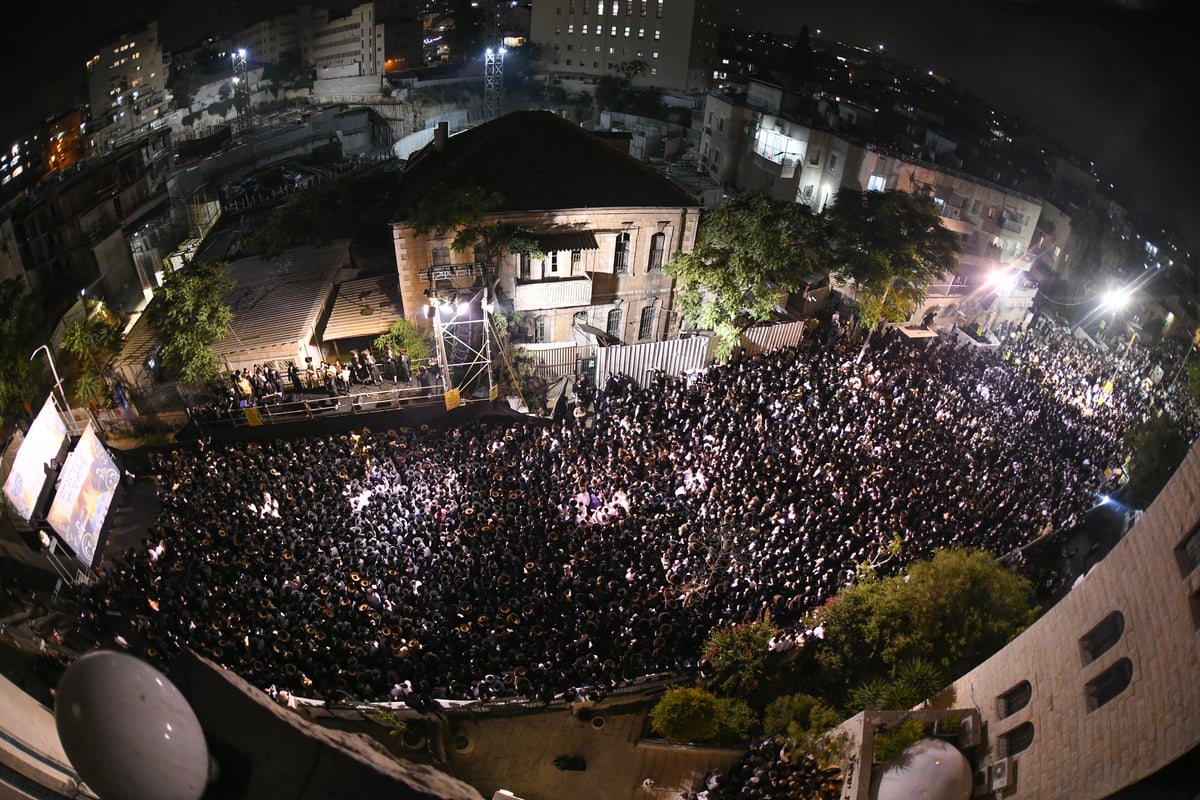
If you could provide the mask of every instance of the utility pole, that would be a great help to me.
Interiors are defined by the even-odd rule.
[[[247,52],[243,47],[232,53],[234,73],[233,79],[234,91],[234,104],[237,116],[237,132],[243,135],[249,133],[251,129],[250,110],[250,86],[248,78],[247,59]]]

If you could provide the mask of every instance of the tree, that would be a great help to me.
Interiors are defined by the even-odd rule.
[[[703,664],[709,674],[705,681],[708,686],[726,695],[736,695],[747,696],[757,688],[765,674],[770,641],[778,632],[778,628],[767,614],[752,622],[715,628],[709,635],[703,648]]]
[[[897,322],[906,319],[924,298],[928,284],[955,268],[962,246],[958,235],[942,226],[936,205],[928,198],[897,191],[874,192],[840,189],[833,205],[822,216],[830,256],[831,274],[851,285],[857,297],[859,320],[869,332],[883,322]]]
[[[88,300],[86,304],[88,313],[85,319],[73,323],[64,329],[61,346],[75,358],[78,368],[74,391],[75,397],[82,402],[94,401],[106,395],[108,389],[104,376],[110,363],[120,350],[121,340],[121,330],[118,322],[105,307],[99,307],[95,301]]]
[[[24,283],[14,279],[0,280],[0,422],[5,428],[23,412],[27,401],[35,392],[34,381],[41,368],[31,361],[30,355],[44,340],[42,305],[30,298]]]
[[[765,709],[763,719],[763,734],[768,737],[787,736],[795,740],[811,734],[820,734],[841,723],[844,718],[842,714],[816,697],[806,694],[780,695],[770,702]]]
[[[942,675],[960,675],[1018,635],[1036,617],[1032,585],[1024,578],[997,563],[987,551],[955,548],[938,550],[931,559],[910,564],[906,573],[881,579],[868,573],[862,580],[842,590],[818,612],[814,623],[824,625],[824,639],[817,642],[817,660],[844,689],[882,681],[872,692],[886,698],[891,684],[907,675],[913,682],[914,703],[921,700]],[[909,664],[919,658],[933,666]]]
[[[185,109],[190,107],[192,101],[203,82],[203,71],[194,61],[173,67],[167,88],[171,91],[175,107]]]
[[[233,288],[233,282],[224,276],[228,266],[223,262],[204,262],[194,261],[184,270],[168,269],[163,286],[147,309],[147,319],[158,336],[161,347],[161,362],[167,379],[193,383],[211,380],[220,373],[220,364],[211,346],[228,331],[233,315],[223,296]]]
[[[729,201],[702,219],[695,246],[691,252],[678,255],[666,267],[666,271],[677,279],[680,313],[698,328],[715,332],[718,340],[716,351],[719,358],[727,358],[739,343],[741,332],[754,322],[768,320],[787,293],[800,290],[816,267],[816,219],[808,208],[800,204],[771,200],[759,193],[748,193]]]
[[[413,364],[424,361],[430,357],[433,349],[433,345],[429,337],[424,334],[406,319],[398,319],[389,327],[388,331],[376,338],[374,342],[374,349],[379,352],[384,352],[389,344],[397,350],[404,349]]]
[[[1124,498],[1131,505],[1138,508],[1146,508],[1163,488],[1189,451],[1191,442],[1176,423],[1166,414],[1160,414],[1149,418],[1125,432],[1124,445],[1129,457],[1128,471],[1129,481],[1124,491]]]
[[[720,706],[717,696],[704,689],[692,687],[673,687],[668,690],[650,712],[651,729],[671,742],[697,742],[706,741],[716,737],[720,730],[719,710]]]

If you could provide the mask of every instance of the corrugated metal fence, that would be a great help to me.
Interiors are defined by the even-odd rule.
[[[597,349],[597,386],[603,386],[610,376],[627,375],[639,385],[647,385],[652,372],[661,370],[669,375],[678,375],[706,368],[712,361],[713,337],[705,334],[682,339],[629,345],[602,347]]]
[[[741,339],[741,343],[746,355],[753,355],[758,353],[771,351],[782,348],[795,346],[803,339],[805,328],[805,321],[792,322],[751,328],[743,332]]]

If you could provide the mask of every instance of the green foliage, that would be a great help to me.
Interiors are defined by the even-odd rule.
[[[1187,369],[1188,379],[1188,386],[1197,399],[1200,399],[1200,362],[1191,364]]]
[[[958,235],[942,226],[936,205],[930,199],[899,191],[857,191],[844,188],[839,190],[834,205],[825,212],[822,220],[830,253],[831,274],[854,286],[858,299],[858,313],[865,328],[872,329],[881,322],[905,320],[923,299],[929,283],[954,269],[963,247]]]
[[[203,82],[203,72],[195,62],[173,66],[167,88],[171,91],[176,108],[189,108],[196,93],[199,89]]]
[[[716,332],[718,358],[725,358],[739,345],[741,331],[756,321],[768,320],[787,292],[799,291],[815,268],[816,222],[810,210],[802,204],[771,200],[756,192],[732,199],[702,219],[693,251],[678,255],[665,268],[678,282],[680,314],[700,329]]]
[[[121,342],[121,329],[118,321],[104,308],[97,308],[95,303],[89,302],[89,312],[86,318],[68,325],[63,331],[62,348],[74,357],[78,370],[75,380],[74,396],[80,402],[98,401],[108,394],[104,374],[113,358],[119,353]]]
[[[763,732],[765,736],[774,737],[786,735],[794,741],[808,735],[822,733],[841,723],[843,716],[838,711],[817,698],[807,694],[794,694],[778,696],[766,706],[763,717]]]
[[[673,687],[668,690],[650,712],[651,729],[671,742],[698,742],[710,740],[717,736],[720,730],[720,706],[717,696],[704,689],[693,687]]]
[[[1124,437],[1124,447],[1129,456],[1128,470],[1129,481],[1124,491],[1124,499],[1131,505],[1138,508],[1146,508],[1159,493],[1187,454],[1191,443],[1178,425],[1166,413],[1151,417],[1127,430]]]
[[[31,354],[42,342],[46,333],[43,326],[42,306],[27,294],[25,284],[15,279],[0,280],[0,422],[5,428],[23,412],[25,402],[36,389],[34,382],[45,368],[45,357],[39,354],[37,362],[30,359]]]
[[[854,710],[883,710],[889,707],[890,685],[888,681],[878,678],[874,678],[863,683],[850,692],[849,709]]]
[[[885,686],[896,679],[902,667],[914,676],[924,672],[918,694],[935,681],[925,667],[903,666],[908,660],[925,659],[942,674],[960,675],[1016,636],[1036,617],[1032,588],[1026,579],[1000,565],[985,551],[958,548],[938,550],[931,559],[910,564],[906,574],[883,578],[867,577],[842,591],[819,612],[826,636],[817,645],[817,659],[830,676],[838,676],[845,688],[866,683],[871,686],[870,697],[855,692],[854,707],[872,707],[881,688],[871,682],[879,678]],[[884,694],[877,702],[904,699]]]
[[[350,238],[359,246],[383,249],[390,246],[389,222],[396,184],[395,176],[381,171],[348,178],[294,195],[285,203],[274,210],[268,220],[243,241],[243,251],[272,258],[290,248],[306,246],[322,246],[337,239]]]
[[[386,347],[390,344],[395,350],[405,349],[415,369],[416,364],[429,358],[433,351],[434,344],[431,338],[406,319],[398,319],[389,327],[388,331],[376,338],[373,345],[375,351],[381,353],[386,351]]]
[[[504,196],[477,186],[464,186],[448,190],[439,186],[425,196],[412,211],[408,220],[418,234],[425,235],[432,234],[443,235],[453,232],[451,247],[457,254],[472,250],[477,261],[492,263],[507,253],[525,253],[538,258],[546,257],[536,239],[525,230],[514,225],[485,222],[485,215],[503,206]]]
[[[897,671],[899,681],[909,688],[916,699],[912,705],[928,700],[938,693],[947,683],[941,670],[934,664],[925,658],[917,657],[901,662]]]
[[[163,370],[168,379],[192,383],[208,381],[219,375],[220,364],[211,346],[226,333],[233,318],[232,310],[225,304],[224,296],[235,284],[224,276],[228,265],[221,262],[193,262],[183,270],[168,269],[163,286],[146,310],[147,319],[159,338]]]
[[[875,738],[873,760],[882,763],[890,762],[900,756],[905,749],[925,737],[926,733],[923,723],[918,719],[910,717],[902,721],[896,729]]]
[[[747,702],[739,698],[719,698],[718,703],[718,719],[720,727],[718,737],[721,742],[729,744],[743,744],[749,742],[751,738],[760,728],[760,721],[759,717]]]
[[[389,728],[388,736],[398,736],[404,732],[407,728],[407,723],[399,718],[393,710],[387,708],[375,707],[369,713],[370,718],[374,721],[388,728]]]
[[[753,622],[721,627],[710,632],[703,649],[703,662],[709,674],[704,682],[725,696],[747,696],[757,689],[766,672],[769,642],[778,632],[778,628],[767,614]]]

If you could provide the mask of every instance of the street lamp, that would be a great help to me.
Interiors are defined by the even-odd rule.
[[[70,404],[66,396],[61,383],[52,354],[47,345],[44,344],[35,349],[28,360],[33,361],[39,351],[44,351],[48,360],[55,383],[64,405],[64,410],[69,412],[70,408]]]

